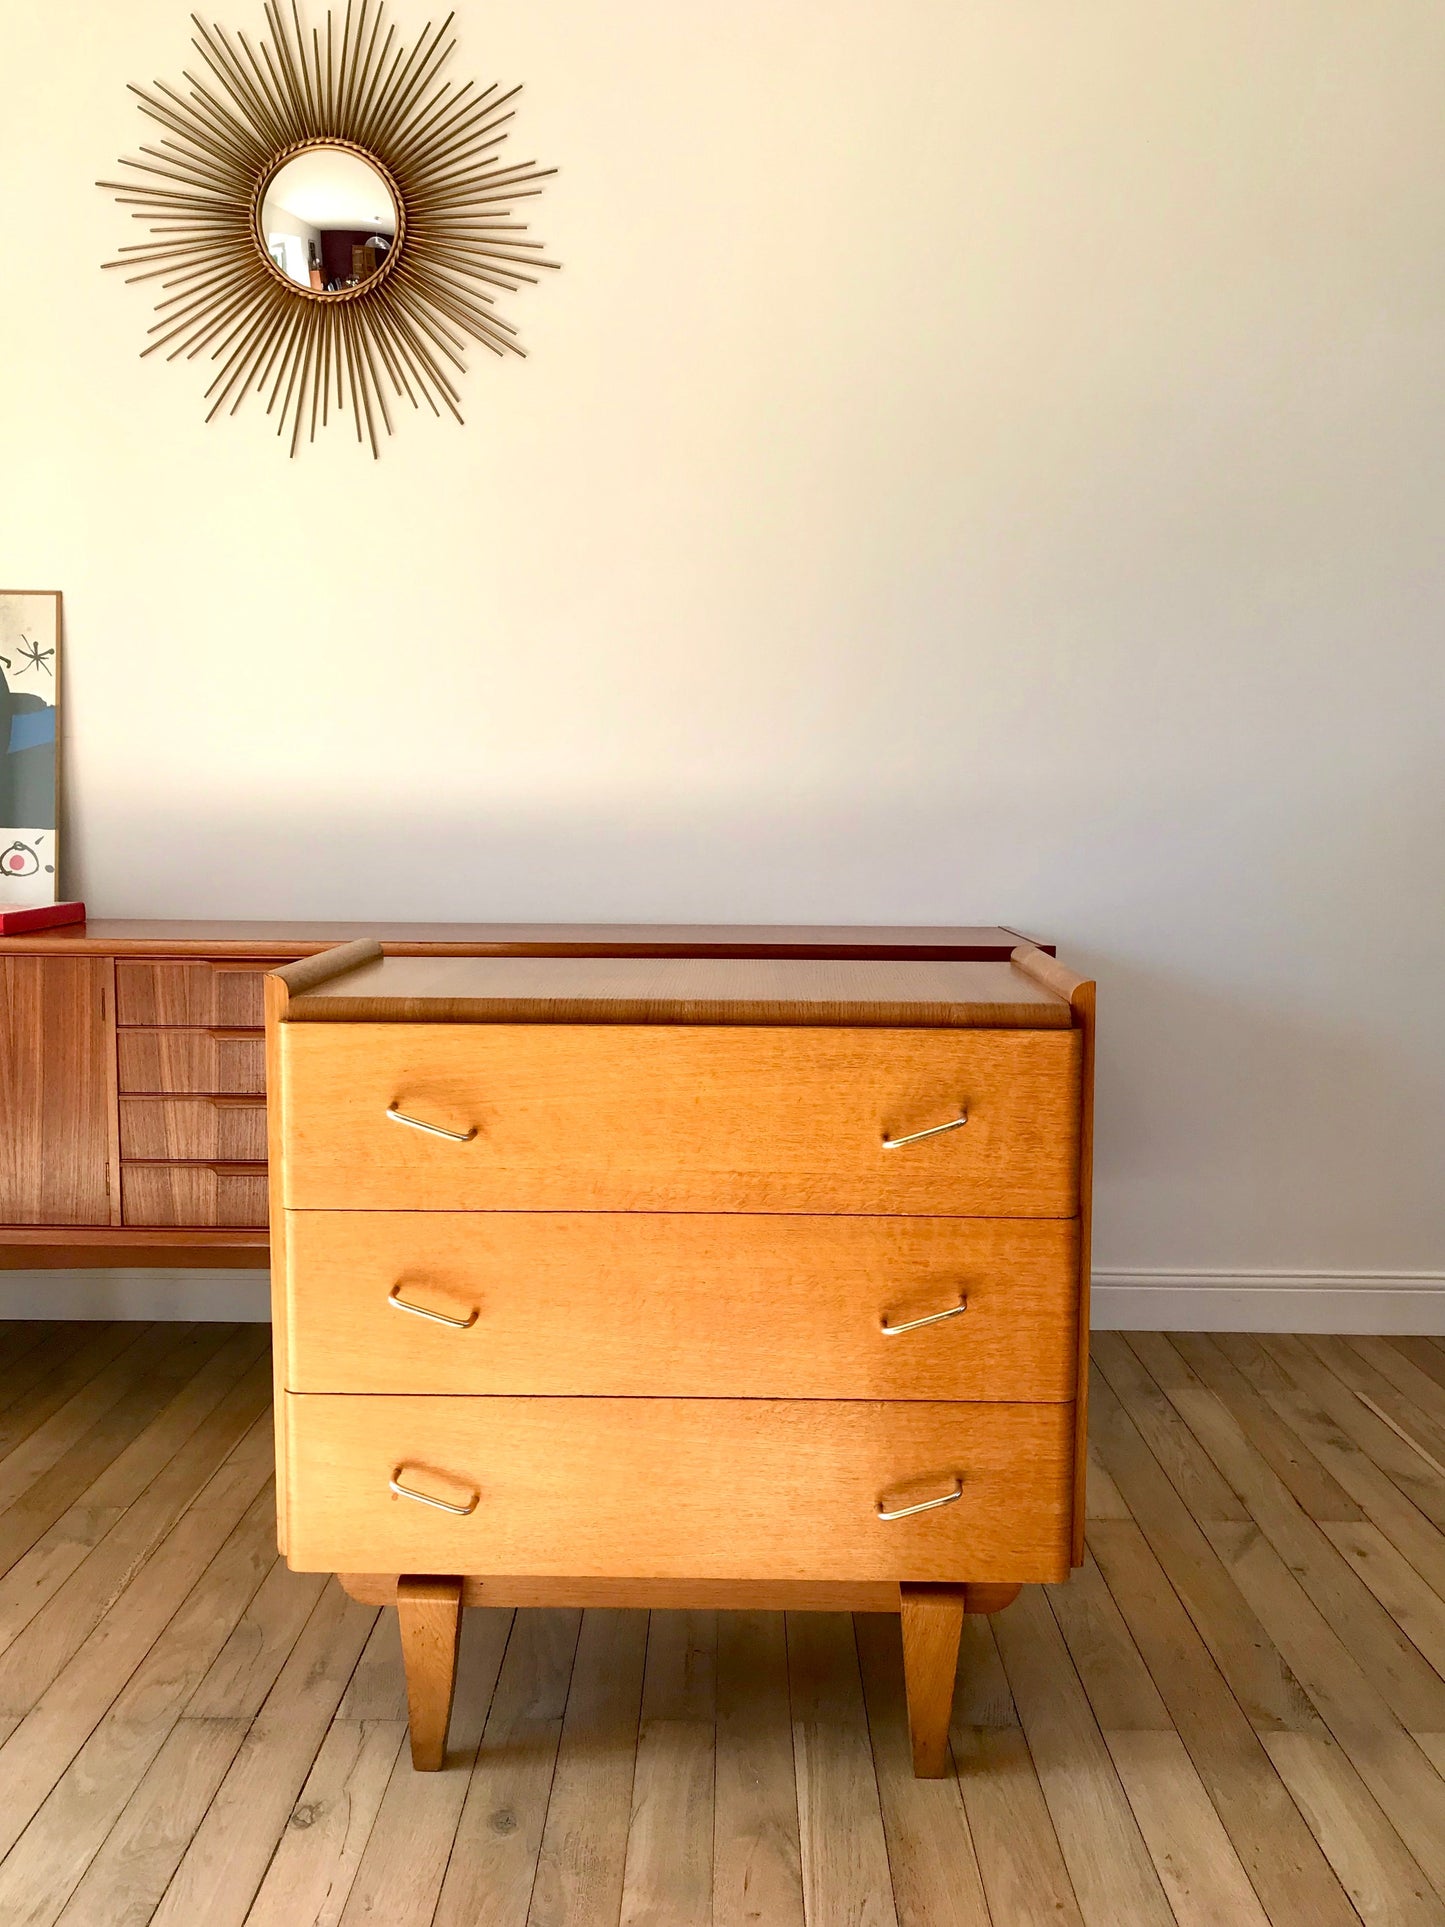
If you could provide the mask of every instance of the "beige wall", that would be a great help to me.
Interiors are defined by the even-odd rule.
[[[1007,921],[1055,934],[1103,983],[1099,1252],[1106,1272],[1441,1272],[1445,1037],[1441,1014],[1442,510],[1445,506],[1445,13],[1434,0],[1215,0],[1208,6],[960,0],[459,0],[460,73],[524,81],[516,153],[563,169],[536,209],[566,272],[515,301],[531,360],[471,359],[464,428],[409,415],[377,466],[341,434],[289,465],[260,411],[205,428],[200,367],[137,359],[150,314],[142,291],[97,271],[128,225],[93,182],[145,136],[124,86],[193,65],[180,0],[83,0],[0,10],[0,178],[8,183],[1,327],[0,578],[67,592],[72,885],[109,913]]]

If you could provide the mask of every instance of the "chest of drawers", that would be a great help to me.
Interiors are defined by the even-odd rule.
[[[1094,988],[1031,946],[1006,963],[688,958],[416,959],[359,942],[279,971],[266,982],[281,1544],[293,1568],[337,1571],[355,1596],[399,1606],[417,1766],[442,1764],[462,1607],[477,1602],[882,1609],[900,1611],[916,1771],[941,1772],[963,1613],[999,1609],[1025,1581],[1061,1581],[1081,1554]]]

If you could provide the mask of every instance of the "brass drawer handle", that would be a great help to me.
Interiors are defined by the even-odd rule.
[[[892,1138],[885,1134],[882,1139],[882,1149],[887,1150],[899,1148],[939,1134],[955,1130],[967,1124],[968,1120],[968,1113],[966,1107],[960,1116],[942,1124],[896,1138]]]
[[[404,1299],[398,1295],[404,1287],[399,1282],[388,1295],[388,1303],[397,1309],[457,1330],[469,1330],[477,1321],[480,1311],[475,1307],[465,1319],[457,1318]]]
[[[440,1126],[401,1113],[394,1102],[386,1109],[386,1116],[394,1122],[452,1141],[462,1143],[471,1142],[477,1135],[477,1128],[473,1127],[464,1133],[452,1131]]]
[[[877,1505],[877,1516],[880,1521],[895,1521],[943,1507],[958,1501],[963,1495],[963,1480],[955,1476],[954,1489],[945,1495],[897,1509],[886,1510],[881,1499]]]
[[[883,1335],[892,1336],[904,1334],[954,1318],[966,1310],[968,1302],[966,1295],[961,1295],[957,1304],[935,1313],[898,1324],[889,1324],[886,1313],[880,1321],[880,1329]]]
[[[389,1481],[389,1489],[393,1494],[445,1512],[453,1516],[462,1517],[470,1516],[477,1509],[481,1493],[475,1493],[467,1505],[458,1505],[435,1497],[400,1483],[400,1475],[405,1467],[399,1465]]]

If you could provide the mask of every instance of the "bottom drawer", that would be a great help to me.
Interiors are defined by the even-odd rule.
[[[928,1402],[286,1395],[287,1556],[294,1569],[620,1577],[952,1581],[1055,1581],[1068,1576],[1073,1407],[1063,1403],[968,1405]],[[958,1491],[952,1502],[889,1522],[878,1515]],[[393,1493],[392,1481],[424,1496],[418,1500]]]
[[[126,1227],[149,1226],[262,1228],[268,1221],[268,1181],[266,1164],[127,1162],[121,1168],[122,1222]]]

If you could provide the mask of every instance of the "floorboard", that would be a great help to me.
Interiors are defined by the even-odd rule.
[[[1094,1347],[1087,1562],[1066,1588],[1028,1589],[1003,1616],[966,1624],[945,1779],[912,1777],[897,1621],[885,1615],[488,1610],[467,1615],[447,1768],[433,1776],[411,1772],[396,1620],[276,1558],[266,1333],[243,1326],[0,1324],[0,1922],[23,1927],[830,1927],[1445,1927],[1445,1348],[1429,1339],[1100,1333]]]

